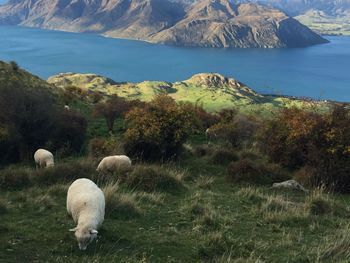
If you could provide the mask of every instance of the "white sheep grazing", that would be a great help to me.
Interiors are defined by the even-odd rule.
[[[104,172],[111,171],[109,172],[118,171],[125,172],[130,170],[131,166],[131,161],[129,157],[124,155],[117,155],[113,156],[109,156],[102,159],[98,166],[96,170],[99,172]]]
[[[52,153],[44,149],[39,149],[35,152],[34,157],[34,159],[37,166],[38,167],[43,168],[47,167],[54,166],[54,158]]]
[[[67,197],[67,211],[72,217],[77,226],[69,231],[75,232],[75,236],[78,242],[80,250],[86,250],[87,246],[96,238],[98,233],[97,229],[102,223],[104,219],[105,209],[105,199],[104,195],[102,191],[95,183],[88,179],[82,178],[78,179],[72,183],[68,190]]]

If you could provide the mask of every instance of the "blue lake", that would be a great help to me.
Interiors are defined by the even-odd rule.
[[[187,79],[194,74],[202,72],[217,72],[227,76],[235,78],[246,84],[258,92],[312,97],[318,99],[332,99],[342,101],[350,101],[350,37],[327,37],[332,43],[307,48],[291,49],[227,49],[183,48],[151,44],[139,41],[113,39],[91,34],[80,34],[10,26],[0,26],[0,60],[8,61],[13,60],[18,62],[20,66],[41,77],[46,78],[54,74],[65,72],[95,73],[109,77],[117,81],[129,81],[136,82],[144,80],[155,80],[174,81]]]

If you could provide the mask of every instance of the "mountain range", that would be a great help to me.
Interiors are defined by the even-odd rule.
[[[327,35],[350,35],[350,0],[236,0],[235,3],[254,3],[263,5],[281,10],[296,19],[316,32]],[[173,0],[185,4],[193,4],[199,0]]]
[[[304,25],[277,9],[253,3],[244,3],[236,4],[228,0],[199,0],[192,4],[174,1],[162,0],[11,0],[4,5],[0,6],[0,25],[17,25],[75,32],[85,32],[96,33],[111,37],[142,40],[155,43],[183,46],[254,48],[270,48],[301,47],[328,42]]]
[[[350,35],[350,0],[242,0],[245,1],[254,2],[267,5],[281,10],[292,16],[299,21],[309,27],[313,30],[321,34],[334,35]]]

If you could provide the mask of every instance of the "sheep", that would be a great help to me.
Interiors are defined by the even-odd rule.
[[[64,109],[68,111],[70,110],[70,107],[67,105],[66,106],[65,104]]]
[[[86,250],[87,246],[96,238],[98,233],[97,228],[103,223],[105,212],[105,198],[102,191],[95,183],[90,180],[85,178],[81,178],[74,181],[69,187],[67,195],[67,211],[72,217],[77,226],[68,231],[75,232],[75,236],[78,242],[79,248],[81,250]]]
[[[124,155],[117,155],[113,156],[109,156],[102,159],[97,168],[96,171],[101,172],[105,172],[109,171],[111,172],[115,171],[126,172],[130,170],[131,166],[131,162],[130,158]]]
[[[45,168],[49,167],[54,166],[54,158],[52,153],[44,149],[39,149],[35,152],[34,157],[34,158],[36,165],[37,168]]]
[[[211,141],[212,139],[217,137],[217,136],[213,131],[211,128],[207,128],[205,132],[206,137],[208,145],[209,144],[211,144]]]

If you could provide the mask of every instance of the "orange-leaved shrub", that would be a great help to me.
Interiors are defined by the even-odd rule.
[[[317,185],[323,185],[332,190],[340,192],[350,192],[350,110],[344,105],[335,105],[329,112],[324,114],[293,108],[284,110],[273,119],[265,122],[259,136],[261,144],[261,147],[271,160],[292,169],[298,169],[305,166],[309,168],[299,172],[298,176],[300,180],[308,181],[312,184]]]
[[[144,159],[153,160],[166,159],[176,157],[180,151],[183,144],[194,131],[194,127],[197,122],[196,117],[193,111],[189,110],[187,104],[178,104],[168,95],[162,94],[157,96],[148,104],[143,107],[136,107],[126,114],[126,121],[127,129],[124,135],[124,148],[126,153],[131,156]]]

